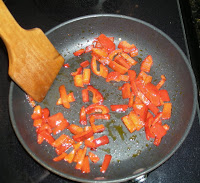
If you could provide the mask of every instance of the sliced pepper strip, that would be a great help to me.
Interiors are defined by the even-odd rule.
[[[95,148],[97,148],[98,147],[109,143],[109,139],[107,135],[103,135],[105,136],[102,136],[93,140],[93,141],[95,144]]]
[[[89,137],[93,136],[93,130],[91,129],[86,131],[85,131],[81,133],[77,134],[73,136],[73,139],[78,142],[83,141],[89,138]]]
[[[82,62],[81,61],[80,66],[84,68],[90,65],[90,62],[87,60],[86,60]]]
[[[89,85],[90,83],[91,73],[90,69],[84,68],[83,71],[83,78],[82,78],[84,86],[85,85]]]
[[[120,55],[117,55],[114,59],[115,62],[128,69],[130,69],[132,65],[130,63],[125,60],[127,59],[123,59],[125,58]]]
[[[78,50],[73,53],[75,55],[73,56],[78,56],[82,55],[85,51],[84,49],[79,49],[81,50]]]
[[[124,83],[122,87],[122,97],[123,99],[130,98],[131,94],[131,85],[128,83]]]
[[[121,73],[119,74],[124,74],[129,71],[128,70],[128,69],[122,66],[114,61],[110,61],[109,66],[111,69],[115,71]]]
[[[98,76],[100,76],[100,71],[97,70],[97,67],[96,58],[97,57],[93,56],[91,62],[91,68],[94,74]]]
[[[126,53],[123,53],[122,51],[121,56],[125,59],[126,59],[128,63],[132,65],[136,65],[137,63],[137,61],[136,61],[132,58]]]
[[[105,173],[109,165],[112,158],[112,156],[107,154],[104,156],[104,159],[101,167],[100,170],[102,173]]]
[[[153,64],[153,60],[151,55],[149,55],[142,61],[140,69],[143,71],[148,72],[150,72],[151,67]]]
[[[161,75],[161,79],[157,85],[156,84],[157,89],[160,89],[164,84],[166,80],[166,77],[163,75]]]
[[[71,133],[74,134],[78,134],[83,132],[83,128],[79,126],[74,124],[70,124],[68,128]]]
[[[71,76],[75,76],[81,74],[81,73],[83,69],[84,68],[80,67],[79,68],[78,67],[76,71],[71,73]]]
[[[172,104],[173,103],[164,103],[162,114],[162,119],[170,119],[171,118]]]
[[[128,115],[126,115],[122,117],[122,120],[125,126],[126,126],[130,133],[133,133],[136,129],[135,125],[134,124],[131,119],[130,119]]]
[[[62,84],[59,88],[60,97],[62,102],[62,105],[66,108],[70,108],[70,103],[69,105],[68,97],[65,86],[63,85]]]
[[[77,74],[79,75],[75,75],[74,78],[74,85],[77,87],[84,87],[83,79],[83,75],[81,74]]]
[[[42,109],[40,105],[38,105],[34,107],[33,114],[32,113],[31,117],[33,120],[42,118]]]
[[[87,125],[87,120],[85,107],[83,106],[82,105],[80,112],[80,121],[79,119],[80,124],[85,125]]]
[[[109,108],[107,106],[98,104],[92,104],[85,109],[86,110],[86,114],[91,114],[97,112],[101,112],[103,114],[108,114],[109,112]]]
[[[112,40],[108,38],[105,34],[101,34],[100,36],[99,34],[98,40],[102,46],[108,50],[108,53],[113,52],[111,51],[115,50],[115,45],[113,41],[110,41]]]
[[[128,109],[128,105],[123,104],[120,104],[116,105],[110,105],[112,111],[120,112],[124,112]]]
[[[82,100],[85,104],[85,102],[89,102],[89,96],[88,89],[83,89],[82,92]]]
[[[98,91],[99,90],[95,88],[91,85],[89,85],[87,86],[87,90],[88,90],[93,93],[93,97],[92,102],[95,103],[99,103],[99,104],[103,103],[104,100],[102,94]]]
[[[82,166],[83,166],[83,162],[87,151],[87,147],[85,146],[83,149],[82,154],[80,156],[80,158],[79,158],[75,167],[75,169],[77,169],[81,170]]]
[[[55,162],[63,160],[67,155],[67,153],[63,152],[62,154],[54,158],[53,157],[53,161],[57,161]]]
[[[81,172],[84,173],[90,173],[90,167],[89,158],[87,154],[84,158],[82,167],[81,168]]]
[[[89,156],[90,160],[94,163],[97,163],[100,159],[98,156],[90,151],[88,154],[89,154]]]

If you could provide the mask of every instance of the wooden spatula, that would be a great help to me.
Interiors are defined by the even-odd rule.
[[[6,46],[8,52],[9,64],[8,74],[16,84],[20,86],[23,90],[35,100],[41,102],[45,97],[49,89],[61,68],[64,62],[64,59],[58,52],[42,31],[41,29],[35,28],[30,30],[26,30],[20,27],[11,14],[5,5],[2,0],[0,0],[0,36],[4,42]]]

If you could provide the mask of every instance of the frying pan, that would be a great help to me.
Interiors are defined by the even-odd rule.
[[[100,121],[96,123],[104,123],[106,129],[103,133],[109,136],[110,143],[98,149],[97,154],[102,160],[96,164],[91,164],[91,173],[87,174],[82,174],[79,170],[75,170],[75,165],[66,163],[65,161],[55,162],[52,160],[56,155],[54,150],[46,143],[37,145],[35,129],[33,126],[33,122],[30,117],[33,111],[26,99],[25,93],[14,83],[11,83],[9,97],[9,108],[12,125],[19,140],[30,155],[39,163],[49,170],[65,178],[81,182],[121,182],[137,178],[138,176],[146,174],[159,166],[172,156],[182,143],[186,137],[192,125],[196,109],[197,94],[195,78],[191,67],[187,59],[184,54],[174,41],[170,39],[167,35],[155,27],[141,20],[125,16],[108,14],[100,14],[81,17],[65,22],[50,30],[46,34],[55,47],[65,57],[65,62],[70,64],[70,69],[62,68],[44,101],[39,105],[49,108],[51,115],[61,111],[70,123],[79,124],[79,113],[81,106],[86,105],[82,103],[81,94],[81,89],[74,86],[72,77],[70,73],[76,70],[79,66],[80,62],[91,58],[89,54],[85,54],[80,57],[73,57],[73,51],[84,48],[92,43],[93,39],[102,33],[115,37],[115,43],[118,44],[120,40],[125,40],[136,45],[139,50],[139,54],[135,59],[140,63],[150,53],[155,61],[150,73],[153,77],[153,83],[157,83],[163,73],[168,80],[163,88],[168,90],[173,106],[172,115],[171,119],[163,122],[171,126],[167,134],[163,138],[161,144],[157,147],[153,146],[153,141],[146,141],[144,129],[130,134],[121,121],[121,117],[127,113],[117,113],[111,112],[111,121]],[[101,92],[104,96],[105,100],[104,104],[108,106],[112,104],[122,104],[128,101],[122,99],[120,91],[116,89],[123,83],[106,83],[103,78],[99,78],[92,74],[91,84]],[[58,87],[63,83],[66,87],[67,91],[73,91],[77,102],[71,103],[71,108],[66,110],[61,106],[55,106],[56,102],[59,97]],[[106,153],[110,153],[113,157],[108,169],[104,174],[100,173],[99,168],[102,162],[103,157]],[[133,68],[138,73],[139,71],[139,63]],[[103,134],[99,134],[95,137],[101,136]],[[67,130],[63,132],[69,134]]]

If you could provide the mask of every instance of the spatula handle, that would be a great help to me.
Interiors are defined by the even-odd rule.
[[[16,35],[21,33],[19,32],[23,30],[19,25],[11,14],[10,12],[2,0],[0,0],[0,36],[3,40],[6,45],[12,42],[13,44],[16,41],[18,41],[18,36]]]

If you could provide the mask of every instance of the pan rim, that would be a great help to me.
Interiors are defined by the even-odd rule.
[[[192,68],[190,64],[188,59],[185,54],[175,41],[170,38],[167,34],[153,25],[140,19],[127,16],[123,15],[109,14],[91,14],[93,15],[88,15],[75,18],[62,23],[54,27],[45,33],[48,38],[49,34],[63,26],[70,23],[84,19],[94,18],[101,17],[109,17],[126,19],[140,23],[145,25],[162,35],[165,38],[172,44],[173,44],[175,48],[179,52],[185,63],[189,71],[192,80],[193,92],[194,97],[193,100],[193,108],[188,125],[183,136],[182,136],[180,140],[167,156],[166,155],[163,159],[144,171],[134,175],[119,179],[106,180],[100,181],[103,182],[124,182],[129,180],[134,179],[142,175],[144,175],[152,171],[157,168],[169,159],[177,150],[182,144],[186,138],[193,124],[194,118],[195,118],[197,102],[198,101],[197,96],[197,86],[195,76]],[[12,106],[12,95],[15,84],[12,80],[11,82],[9,92],[9,113],[12,125],[16,135],[18,139],[24,148],[31,156],[34,160],[47,169],[51,171],[64,178],[69,179],[76,181],[83,182],[83,178],[78,178],[73,176],[62,173],[55,169],[50,167],[49,165],[44,162],[39,158],[30,150],[28,146],[23,140],[23,139],[20,134],[16,125]],[[84,179],[84,182],[100,182],[98,181]]]

